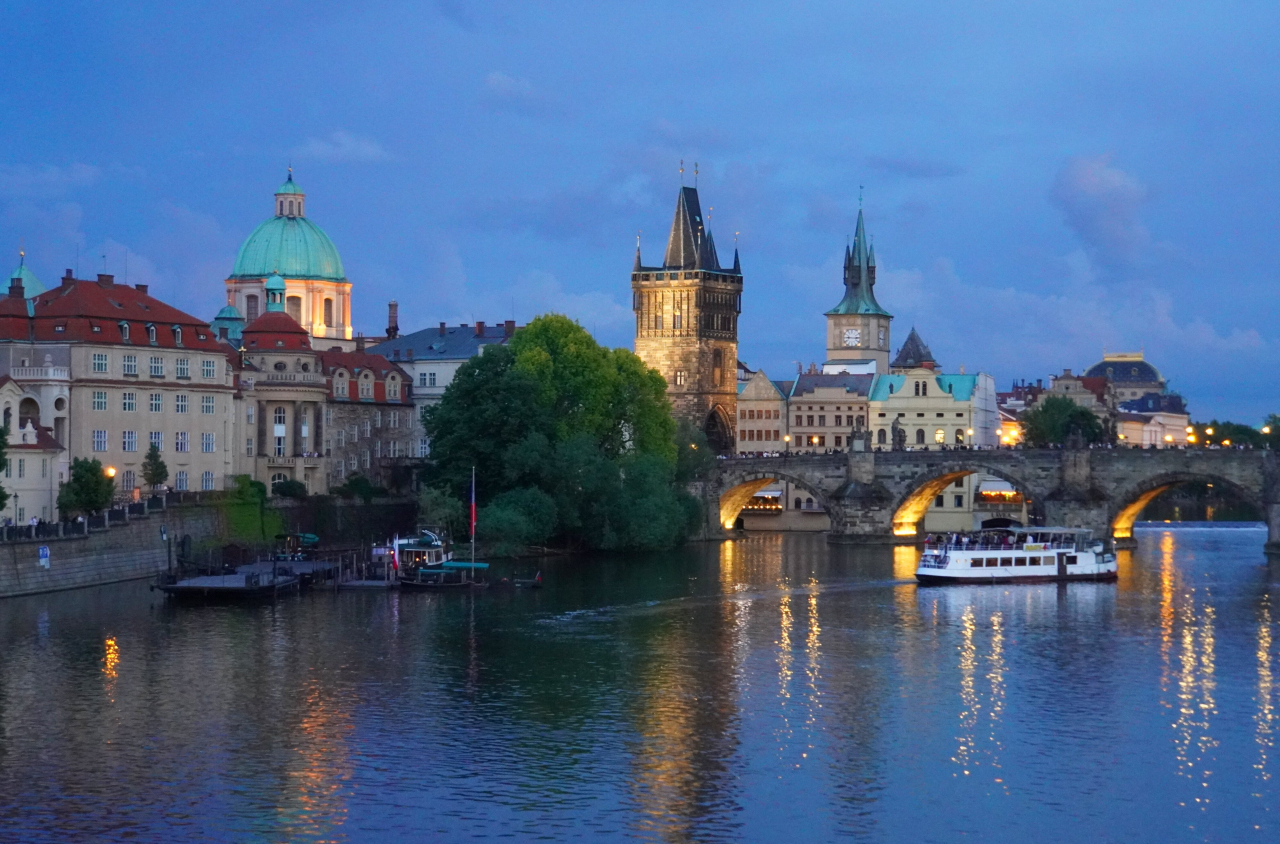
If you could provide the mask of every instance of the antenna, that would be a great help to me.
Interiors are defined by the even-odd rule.
[[[679,169],[681,185],[683,188],[684,184],[684,176],[683,178],[684,170],[684,163],[682,158],[680,161],[680,165]]]
[[[695,183],[694,187],[696,188],[697,186],[699,170],[698,166],[698,162],[695,161],[694,173],[695,179]]]

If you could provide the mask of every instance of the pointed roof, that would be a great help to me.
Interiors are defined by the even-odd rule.
[[[9,274],[9,279],[21,279],[25,298],[31,298],[44,292],[46,288],[29,268],[25,266],[25,252],[20,250],[20,262],[17,268]]]
[[[720,270],[714,247],[714,241],[706,229],[696,187],[681,187],[663,265],[667,269],[699,269]]]
[[[826,313],[830,315],[863,314],[892,316],[879,305],[874,296],[875,270],[874,248],[870,246],[865,230],[863,211],[859,210],[852,249],[847,245],[844,266],[844,278],[845,294],[840,303]]]
[[[891,368],[898,369],[928,368],[933,369],[937,367],[937,363],[928,347],[913,326],[907,339],[894,359],[891,364]]]

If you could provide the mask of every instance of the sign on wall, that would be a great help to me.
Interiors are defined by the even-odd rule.
[[[50,568],[50,548],[46,545],[40,545],[38,551],[38,565],[43,568],[48,569]]]

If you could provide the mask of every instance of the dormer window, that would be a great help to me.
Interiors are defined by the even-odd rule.
[[[156,327],[152,324],[148,324],[146,327],[149,343],[153,345],[157,344],[157,334]]]
[[[176,345],[181,346],[182,344],[182,327],[174,325],[176,326],[172,326],[172,330],[175,342]]]
[[[120,322],[119,325],[122,341],[126,342],[130,342],[130,325],[126,322]]]

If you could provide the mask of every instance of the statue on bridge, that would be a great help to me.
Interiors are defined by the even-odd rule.
[[[892,451],[906,451],[907,436],[905,428],[902,426],[899,418],[895,418],[892,423],[891,427],[892,441]]]

